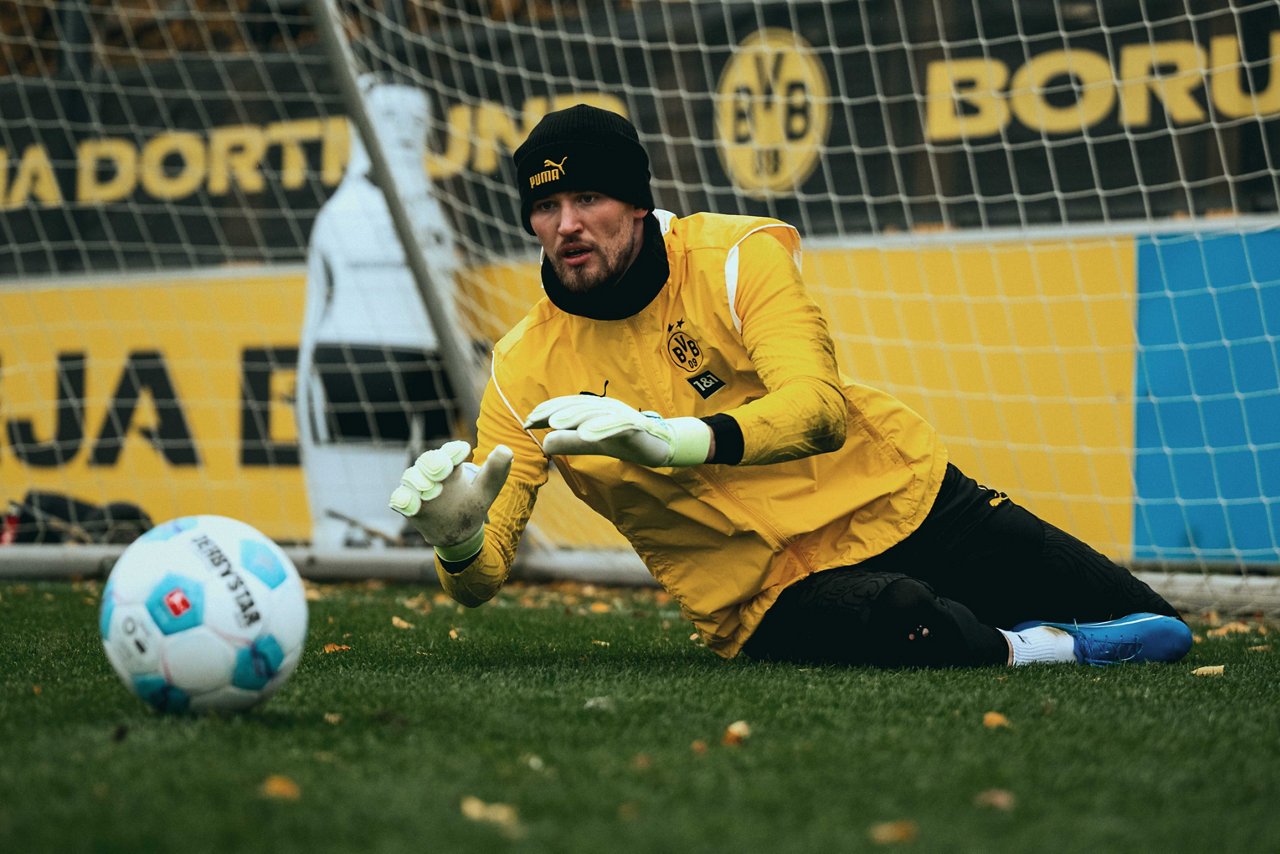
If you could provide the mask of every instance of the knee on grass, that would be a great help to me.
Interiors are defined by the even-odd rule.
[[[883,644],[891,663],[916,663],[923,653],[926,659],[931,658],[922,648],[935,647],[948,636],[954,635],[951,616],[933,591],[927,584],[912,578],[902,578],[887,585],[871,604],[871,625],[879,643]]]

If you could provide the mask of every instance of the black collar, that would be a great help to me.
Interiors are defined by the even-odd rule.
[[[619,320],[633,316],[649,305],[665,285],[670,273],[661,227],[651,211],[644,219],[643,244],[635,261],[618,279],[604,283],[585,292],[568,291],[557,277],[549,260],[544,257],[541,272],[544,291],[555,306],[566,313],[598,320]]]

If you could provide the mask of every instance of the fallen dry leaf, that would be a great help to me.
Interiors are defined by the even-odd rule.
[[[1192,671],[1192,675],[1197,676],[1208,677],[1224,676],[1224,665],[1213,665],[1211,666],[1204,666],[1197,668]]]
[[[453,640],[460,640],[460,634],[456,628],[450,628],[448,633],[448,637]]]
[[[287,776],[274,774],[268,776],[261,785],[259,791],[263,797],[279,800],[298,801],[301,796],[301,790],[297,783]]]
[[[492,824],[500,828],[509,836],[514,837],[522,835],[524,831],[519,821],[518,813],[515,807],[509,804],[501,803],[488,803],[474,796],[464,796],[460,805],[461,814],[467,819],[478,822]]]
[[[1247,647],[1247,651],[1254,652],[1262,652],[1269,651],[1271,647],[1269,644],[1260,644]]]
[[[652,759],[648,754],[642,753],[638,753],[631,759],[631,765],[634,770],[646,770],[652,767]]]
[[[1233,621],[1207,631],[1206,635],[1212,637],[1222,637],[1233,634],[1248,634],[1254,630],[1247,624],[1240,621]]]
[[[412,597],[401,599],[400,604],[407,609],[424,614],[430,614],[433,609],[431,601],[426,593],[422,593]]]
[[[696,739],[691,743],[690,747],[693,753],[697,755],[703,755],[707,753],[708,747],[705,741],[701,739]]]
[[[915,821],[905,820],[889,822],[874,823],[869,829],[869,837],[874,844],[890,844],[910,842],[916,839],[920,833]]]
[[[732,723],[726,728],[722,738],[722,743],[727,746],[737,746],[742,744],[751,734],[750,726],[744,721],[740,720]]]
[[[1005,789],[993,788],[978,793],[974,798],[975,806],[995,809],[1003,811],[1009,811],[1013,809],[1016,799],[1013,793]]]
[[[39,684],[32,684],[32,693],[36,696],[40,696],[42,693],[42,686]]]
[[[597,645],[603,647],[610,647],[610,642],[602,640],[596,640],[594,639],[590,642],[594,645]]]
[[[336,725],[342,722],[342,714],[329,712],[324,714],[324,720],[331,725]]]
[[[393,615],[391,618],[391,623],[395,628],[405,630],[414,628],[413,624],[397,616]]]
[[[599,614],[602,613],[608,613],[611,609],[607,603],[597,601],[592,603],[589,607],[590,612]]]
[[[327,654],[350,650],[352,648],[349,645],[333,643],[326,643],[322,649],[322,653]]]
[[[983,726],[989,729],[1004,728],[1010,728],[1011,724],[1010,720],[1000,712],[994,711],[987,711],[983,717]]]
[[[507,824],[518,820],[518,812],[512,805],[498,802],[491,803],[486,802],[475,796],[464,796],[461,801],[460,809],[465,818],[477,821],[483,821],[501,824]]]

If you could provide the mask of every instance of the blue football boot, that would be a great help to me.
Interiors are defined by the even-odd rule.
[[[1184,622],[1172,617],[1143,612],[1110,621],[1082,623],[1063,623],[1040,621],[1027,621],[1012,628],[1016,632],[1039,626],[1047,626],[1067,632],[1074,638],[1074,653],[1079,663],[1100,666],[1128,662],[1176,662],[1186,655],[1193,643],[1191,630]]]

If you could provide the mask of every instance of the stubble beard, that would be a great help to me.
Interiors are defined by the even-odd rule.
[[[569,266],[558,256],[551,257],[552,267],[560,281],[568,291],[575,293],[583,293],[619,280],[629,268],[636,246],[637,236],[633,233],[625,244],[618,246],[617,250],[603,255],[602,268],[596,273],[583,268]],[[597,245],[596,252],[601,250]]]

